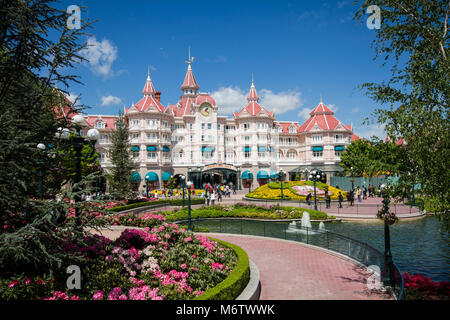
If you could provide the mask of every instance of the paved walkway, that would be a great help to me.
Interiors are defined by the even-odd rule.
[[[378,300],[393,299],[389,296],[379,292],[372,292],[368,289],[366,284],[370,274],[360,267],[352,262],[323,250],[292,241],[257,236],[208,233],[203,234],[207,236],[220,239],[238,245],[246,251],[250,258],[258,267],[260,274],[261,291],[260,300]],[[100,234],[111,239],[116,239],[126,227],[114,227],[109,230],[95,231],[91,233]]]
[[[360,267],[351,262],[324,251],[291,241],[263,237],[221,234],[211,234],[206,235],[236,244],[245,250],[253,262],[258,266],[260,274],[261,291],[260,300],[379,300],[392,299],[391,297],[379,292],[372,292],[368,289],[366,284],[370,274]]]
[[[376,215],[382,206],[382,198],[378,197],[373,198],[368,198],[360,203],[356,200],[353,206],[349,206],[346,200],[342,203],[343,208],[339,208],[337,202],[333,201],[330,208],[327,209],[324,202],[318,202],[317,209],[335,217],[343,219],[377,219]],[[249,200],[243,199],[248,192],[248,190],[239,190],[236,195],[232,194],[230,198],[224,198],[220,203],[216,200],[215,204],[230,205],[240,202],[253,203],[259,205],[264,205],[279,204],[285,206],[314,209],[314,202],[309,206],[303,201],[299,201],[295,202],[289,201],[284,202],[280,201]],[[412,218],[424,216],[418,207],[411,207],[400,202],[396,204],[392,200],[390,207],[391,212],[395,212],[399,219]],[[172,210],[180,207],[168,207],[164,210]],[[198,208],[204,205],[193,205],[192,208]]]

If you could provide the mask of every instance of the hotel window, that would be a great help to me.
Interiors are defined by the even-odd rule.
[[[132,120],[131,123],[131,127],[133,128],[137,128],[139,125],[139,120]]]
[[[225,157],[225,159],[232,160],[233,160],[234,157],[234,153],[232,152],[226,152]]]
[[[289,151],[287,154],[287,158],[290,159],[295,159],[296,155],[296,153],[292,151]]]
[[[165,129],[169,128],[169,123],[167,121],[163,121],[163,128]]]
[[[208,142],[212,142],[213,141],[212,136],[213,135],[208,135]]]
[[[131,138],[132,142],[137,142],[139,138],[139,134],[137,133],[135,133],[131,135]]]
[[[134,158],[138,158],[139,156],[139,151],[132,151],[132,157]]]
[[[323,151],[313,151],[313,159],[322,159],[323,157]]]
[[[296,127],[292,126],[290,127],[289,128],[289,133],[296,133]]]
[[[203,134],[201,137],[201,141],[204,142],[205,141],[205,137]]]
[[[193,135],[190,135],[190,142],[193,142]]]
[[[201,123],[201,129],[204,130],[205,130],[205,123]]]
[[[351,141],[351,135],[348,135],[348,142],[350,145]]]
[[[189,126],[190,130],[193,130],[193,123],[190,123]]]
[[[210,123],[207,124],[208,130],[211,130],[212,126],[212,124]]]
[[[258,151],[258,158],[264,159],[266,156],[266,152],[262,151]]]
[[[100,135],[100,143],[104,143],[107,142],[107,136],[105,135]]]
[[[250,136],[244,136],[244,141],[246,142],[250,142]]]
[[[148,119],[147,121],[146,119],[147,128],[151,128],[156,129],[157,127],[157,125],[156,120],[152,119]]]
[[[342,134],[335,134],[334,138],[334,142],[340,143],[344,141],[344,138]]]
[[[250,124],[246,123],[244,124],[243,125],[243,130],[246,131],[250,129]]]
[[[250,153],[251,149],[250,146],[245,146],[244,149],[244,157],[245,159],[249,159],[251,155],[251,151]]]
[[[147,159],[153,160],[156,159],[157,155],[158,154],[154,151],[147,151]]]
[[[322,135],[312,135],[312,142],[315,143],[322,142]]]
[[[220,131],[221,126],[219,123],[217,126],[218,131],[219,129]]]
[[[190,153],[190,159],[193,160],[194,158],[194,153],[192,150]]]
[[[101,121],[97,121],[95,124],[95,128],[99,128],[101,129],[105,128],[105,123]]]
[[[155,141],[157,140],[156,135],[156,133],[147,133],[146,136],[147,136],[147,140],[150,141]]]
[[[100,152],[99,154],[100,158],[100,162],[104,162],[106,158],[106,156],[105,152]]]
[[[335,150],[335,158],[341,159],[340,158],[343,151],[339,151]]]
[[[277,155],[277,159],[282,159],[282,152],[280,151],[278,151]]]

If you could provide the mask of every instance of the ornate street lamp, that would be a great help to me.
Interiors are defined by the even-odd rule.
[[[285,172],[281,167],[278,173],[281,186],[281,200],[285,199],[284,198],[283,191],[283,183]]]
[[[351,189],[353,192],[354,188],[354,184],[353,169],[355,168],[351,167],[351,179],[350,180],[352,184],[352,189]]]
[[[186,177],[183,175],[181,175],[180,180],[181,178],[182,191],[183,195],[182,193],[182,206],[184,209],[185,201],[185,191],[186,181],[185,183]]]
[[[43,166],[44,162],[41,158],[38,163],[39,163],[39,182],[38,186],[39,194],[39,199],[41,199],[42,201],[43,195]],[[38,149],[42,151],[45,151],[46,147],[43,143],[39,143],[37,146]]]
[[[95,143],[99,138],[100,134],[97,129],[89,129],[86,135],[86,138],[81,136],[81,132],[82,128],[88,126],[84,119],[83,115],[76,115],[72,118],[71,123],[77,133],[73,139],[73,144],[76,155],[76,170],[74,182],[76,189],[75,188],[76,193],[74,199],[76,203],[80,202],[81,198],[78,192],[80,188],[79,182],[80,184],[82,178],[81,173],[81,153],[84,145],[90,144],[92,148],[92,154],[88,157],[91,157],[95,152]],[[70,130],[66,128],[59,128],[57,133],[55,135],[56,137],[67,141],[70,137]],[[78,207],[76,207],[76,223],[79,227],[81,224],[80,216]]]
[[[310,174],[309,177],[314,183],[314,207],[316,211],[317,209],[317,204],[316,187],[316,182],[321,180],[323,176],[323,172],[317,169],[313,169]]]
[[[188,189],[188,231],[191,231],[191,191],[192,181],[187,181],[186,185]]]

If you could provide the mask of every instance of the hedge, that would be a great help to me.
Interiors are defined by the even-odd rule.
[[[160,200],[152,201],[148,201],[130,204],[130,205],[119,206],[108,209],[108,211],[117,212],[119,212],[127,210],[141,207],[150,206],[161,204],[165,204],[167,203],[171,205],[177,206],[181,206],[183,201],[182,199],[162,199]],[[204,204],[205,200],[196,198],[195,199],[191,199],[191,204]],[[187,206],[188,201],[189,200],[185,199],[185,205]]]
[[[196,300],[235,300],[242,292],[248,284],[250,277],[250,273],[249,258],[246,252],[238,246],[215,238],[210,238],[211,240],[216,241],[224,246],[228,247],[234,251],[238,257],[237,265],[234,267],[230,275],[224,280],[214,287],[206,291],[201,295],[193,299]]]

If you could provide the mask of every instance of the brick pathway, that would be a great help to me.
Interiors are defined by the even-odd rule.
[[[261,292],[260,300],[378,300],[391,299],[391,297],[378,292],[370,292],[366,285],[369,274],[363,269],[349,261],[318,249],[306,246],[295,242],[263,237],[217,234],[206,234],[209,236],[233,243],[243,248],[248,254],[250,258],[258,267],[260,272]]]

